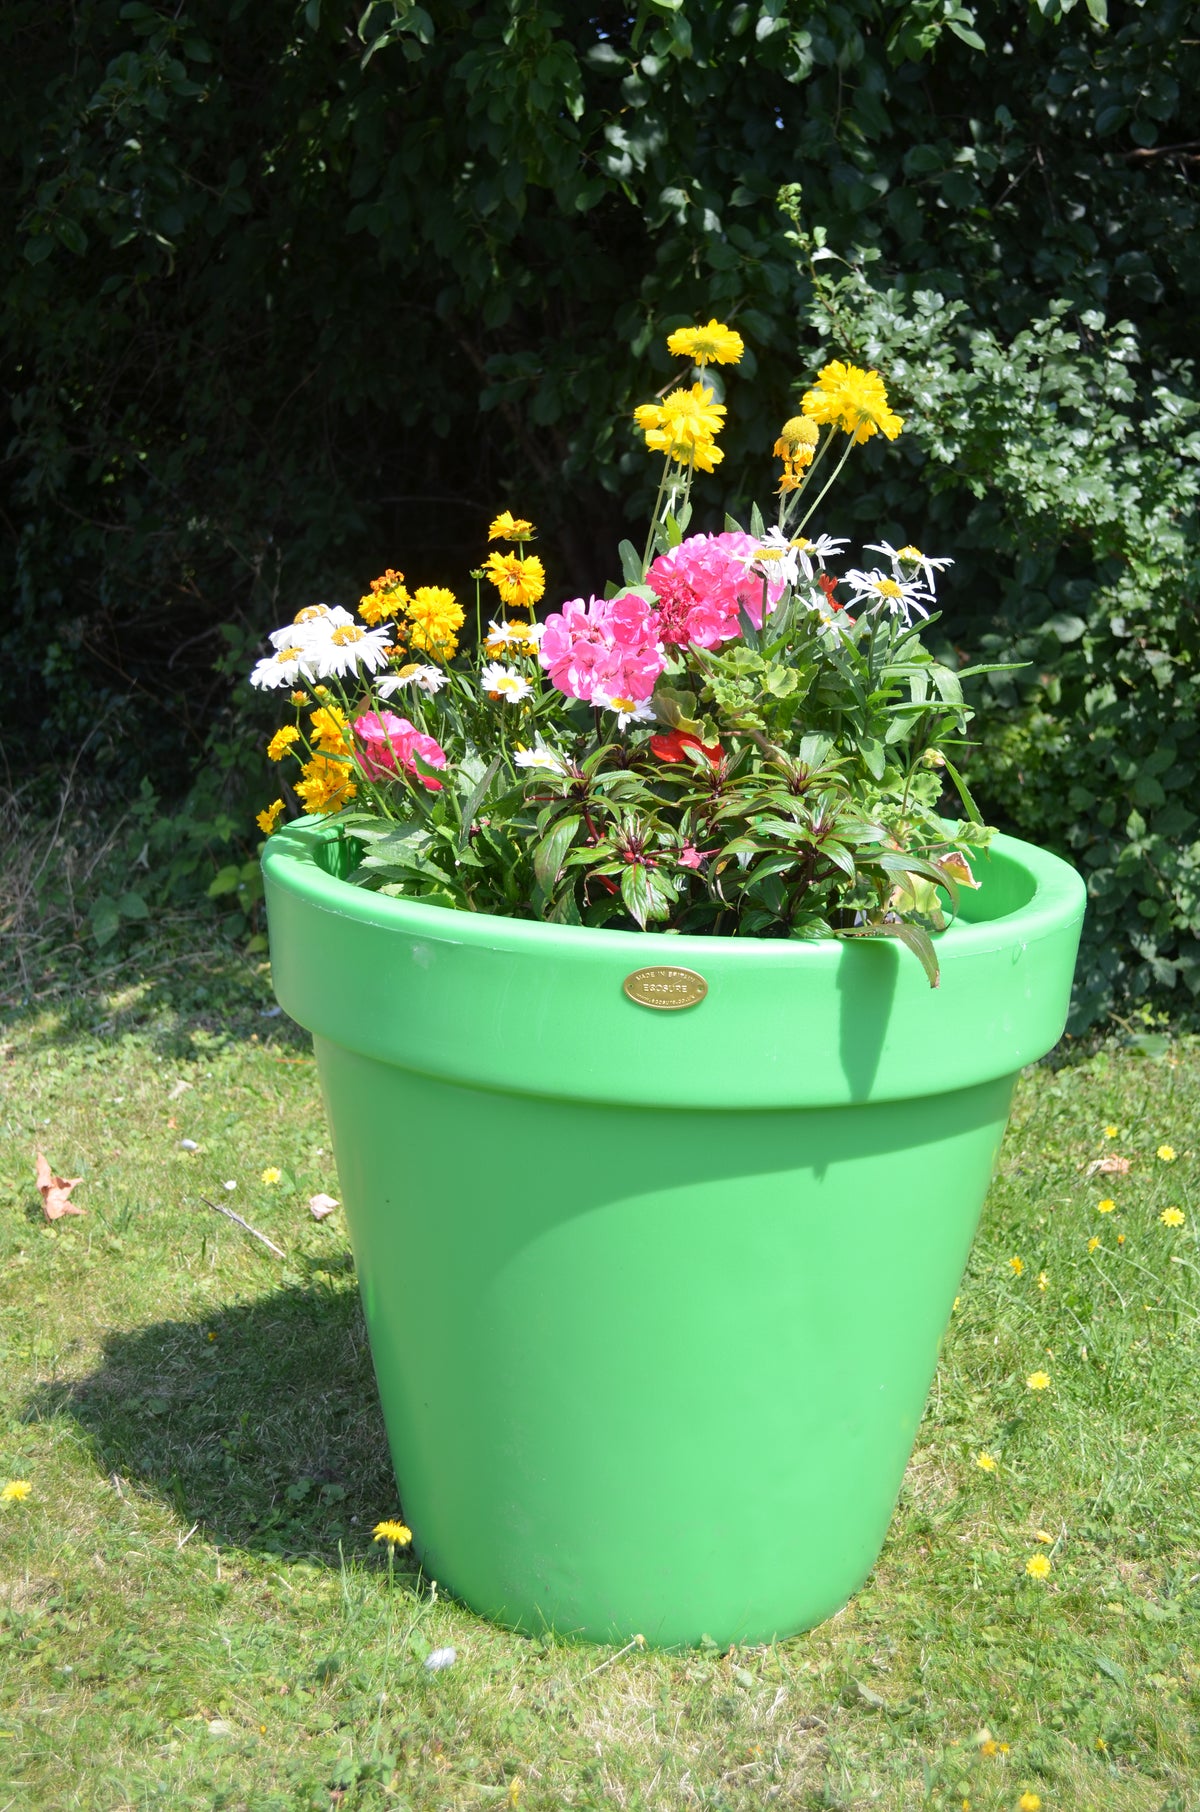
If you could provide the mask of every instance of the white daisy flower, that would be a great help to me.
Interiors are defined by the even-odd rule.
[[[316,669],[316,652],[310,645],[296,642],[278,647],[274,655],[259,660],[250,676],[250,683],[259,689],[273,689],[284,686],[295,686],[298,679],[313,680]]]
[[[351,620],[322,633],[314,632],[310,648],[310,658],[315,660],[319,678],[346,677],[363,666],[373,673],[387,666],[392,632],[386,628],[363,629],[360,625]],[[323,630],[327,619],[319,619]]]
[[[355,618],[342,607],[317,604],[303,608],[291,623],[271,632],[269,640],[276,649],[299,643],[324,640],[334,628],[354,624]]]
[[[879,544],[866,544],[863,551],[878,551],[891,559],[896,576],[901,576],[907,571],[911,572],[920,571],[924,574],[924,583],[930,595],[934,596],[936,592],[935,574],[955,563],[950,557],[929,557],[909,543],[897,551],[886,541]]]
[[[493,696],[497,696],[511,703],[518,703],[529,697],[533,689],[530,683],[516,669],[491,661],[482,670],[480,683],[482,690]]]
[[[877,570],[868,573],[851,569],[844,576],[844,581],[854,589],[852,604],[871,603],[884,607],[893,615],[902,617],[906,625],[910,625],[913,611],[924,618],[929,615],[925,602],[933,602],[932,595],[916,581],[895,578]]]
[[[515,766],[523,769],[553,772],[560,775],[565,775],[567,771],[564,759],[540,740],[533,749],[522,749],[515,752],[513,758]]]
[[[617,714],[618,721],[617,728],[623,730],[631,723],[656,722],[656,715],[648,701],[639,701],[628,697],[597,692],[593,698],[593,702]]]
[[[815,575],[814,564],[824,571],[827,559],[838,557],[849,543],[847,539],[822,534],[814,540],[801,536],[794,538],[790,545],[794,548],[799,566],[808,580],[812,581]]]
[[[536,648],[544,631],[544,625],[537,622],[506,621],[502,624],[489,620],[488,632],[483,644],[487,654],[495,656],[503,653],[505,649],[511,647],[521,650]]]
[[[398,673],[389,674],[376,683],[376,690],[381,698],[386,699],[402,688],[412,685],[429,696],[435,696],[448,682],[448,675],[435,665],[411,664]]]
[[[745,558],[748,569],[773,578],[777,577],[782,579],[786,585],[794,587],[798,582],[800,568],[797,545],[792,543],[782,529],[775,527],[768,531],[757,543],[753,552]]]

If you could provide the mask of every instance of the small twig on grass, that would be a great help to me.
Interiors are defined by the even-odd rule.
[[[582,1677],[587,1678],[601,1671],[635,1648],[645,1648],[645,1639],[643,1635],[638,1634],[627,1644],[593,1668],[588,1670]]]
[[[202,1197],[198,1198],[207,1206],[229,1218],[280,1258],[284,1258],[286,1254],[266,1236],[254,1228],[237,1213],[223,1204]]]

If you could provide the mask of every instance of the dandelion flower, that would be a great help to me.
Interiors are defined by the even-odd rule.
[[[1116,1139],[1119,1135],[1119,1128],[1114,1124],[1105,1124],[1103,1131],[1106,1139]]]
[[[488,529],[488,540],[504,540],[516,542],[522,542],[533,537],[535,533],[534,525],[527,519],[513,517],[510,511],[505,510],[494,518]]]
[[[1117,1244],[1120,1246],[1126,1244],[1126,1235],[1123,1233],[1119,1233],[1117,1237]]]
[[[1175,1228],[1184,1225],[1186,1217],[1183,1211],[1177,1206],[1172,1205],[1164,1209],[1159,1217],[1161,1223],[1170,1228]]]
[[[667,338],[667,349],[673,356],[688,359],[695,365],[702,367],[709,363],[736,364],[741,360],[745,349],[741,336],[723,323],[711,318],[707,325],[678,329]]]
[[[1026,1383],[1029,1390],[1042,1391],[1050,1388],[1051,1380],[1047,1373],[1039,1370],[1032,1373],[1027,1377]]]
[[[1035,1579],[1042,1580],[1048,1577],[1051,1571],[1051,1562],[1045,1554],[1035,1554],[1026,1559],[1024,1571],[1027,1575]]]
[[[273,833],[280,818],[285,810],[284,801],[277,798],[272,804],[257,814],[256,819],[257,824],[264,834],[269,836]]]
[[[1039,1795],[1031,1791],[1027,1791],[1022,1793],[1017,1803],[1018,1812],[1040,1812],[1042,1802]]]
[[[1008,1261],[1009,1265],[1015,1276],[1020,1277],[1023,1273],[1025,1269],[1024,1263],[1020,1257],[1014,1256]]]
[[[1087,1250],[1090,1254],[1100,1247],[1102,1242],[1098,1236],[1091,1236],[1087,1242]]]
[[[282,1179],[282,1173],[280,1169],[274,1166],[268,1166],[262,1170],[260,1181],[265,1185],[272,1186],[278,1185]]]
[[[0,1502],[18,1502],[23,1501],[30,1495],[32,1488],[31,1483],[26,1480],[18,1479],[6,1482],[0,1490]]]
[[[285,725],[275,732],[267,747],[267,757],[274,762],[279,762],[287,751],[290,745],[299,739],[299,729],[292,725]]]
[[[385,1541],[392,1547],[401,1547],[409,1545],[412,1540],[412,1531],[402,1522],[392,1519],[385,1519],[374,1526],[373,1538],[376,1542]]]
[[[1172,1162],[1176,1160],[1177,1154],[1174,1148],[1169,1144],[1164,1143],[1157,1148],[1156,1155],[1161,1161],[1168,1162]]]
[[[542,561],[536,556],[521,557],[517,555],[494,552],[488,556],[484,569],[488,579],[498,590],[504,604],[509,607],[528,608],[537,603],[545,593],[545,571]]]
[[[885,385],[878,373],[835,360],[820,370],[816,387],[806,392],[802,400],[802,411],[819,424],[832,423],[861,443],[879,431],[892,441],[902,432],[903,420],[889,407]]]
[[[976,1455],[975,1463],[978,1468],[990,1473],[997,1469],[997,1460],[987,1451],[982,1451]]]
[[[1101,1214],[1108,1214],[1114,1211],[1116,1206],[1115,1201],[1111,1198],[1105,1198],[1097,1204],[1097,1212]]]

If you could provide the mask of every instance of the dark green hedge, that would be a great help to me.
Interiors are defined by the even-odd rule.
[[[11,0],[0,12],[0,143],[8,172],[0,256],[0,372],[12,416],[2,481],[9,608],[0,632],[9,767],[35,771],[79,747],[111,791],[177,793],[200,771],[214,810],[260,782],[234,751],[246,695],[232,684],[251,644],[298,601],[341,594],[390,562],[423,581],[474,565],[489,513],[506,504],[538,518],[559,595],[605,577],[614,541],[644,510],[651,474],[627,422],[630,408],[668,375],[664,332],[702,312],[734,319],[753,351],[730,383],[728,458],[706,494],[713,522],[765,487],[776,426],[823,347],[878,359],[913,430],[862,474],[872,504],[844,503],[845,522],[959,553],[946,628],[956,645],[1030,654],[1035,666],[991,698],[976,779],[996,810],[1088,866],[1097,905],[1084,1011],[1196,979],[1195,828],[1187,802],[1194,742],[1195,546],[1186,522],[1195,452],[1193,352],[1200,277],[1194,99],[1200,85],[1200,13],[1179,3],[1116,6],[945,0],[643,0],[627,6],[534,0],[328,5]],[[778,190],[800,183],[802,236],[819,224],[859,275],[835,296],[814,280],[844,268],[798,243]],[[1137,449],[1147,455],[1098,503],[1094,487]],[[1112,417],[1109,465],[1088,453],[1098,416]],[[1135,568],[1122,521],[1155,538]],[[972,389],[975,354],[989,345],[992,362]],[[1009,349],[1034,329],[1025,365]]]

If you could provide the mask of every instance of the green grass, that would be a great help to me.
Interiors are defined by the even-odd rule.
[[[373,1522],[398,1513],[341,1214],[316,1224],[305,1205],[314,1190],[338,1193],[313,1065],[302,1037],[268,1008],[266,970],[183,921],[89,963],[79,945],[27,951],[0,1048],[0,1479],[28,1479],[29,1498],[0,1505],[0,1812],[10,1807],[167,1808],[638,1808],[1012,1808],[1031,1790],[1049,1812],[1180,1812],[1199,1803],[1200,1495],[1198,1416],[1200,1044],[1180,1041],[1156,1057],[1109,1046],[1027,1074],[886,1549],[866,1589],[825,1628],[770,1648],[666,1656],[520,1638],[488,1626],[371,1544]],[[32,1178],[38,1145],[60,1173],[78,1175],[84,1217],[45,1224]],[[287,1253],[281,1262],[201,1203],[228,1201]],[[1086,1164],[1113,1151],[1131,1158],[1128,1175],[1087,1177]],[[423,1657],[451,1644],[455,1666],[430,1674]],[[1033,1554],[1051,1557],[1044,1584],[1023,1571]],[[1178,1203],[1187,1221],[1171,1231],[1158,1215]],[[1053,1382],[1038,1394],[1024,1380],[1041,1368]],[[286,1173],[274,1189],[258,1181],[268,1164]]]

